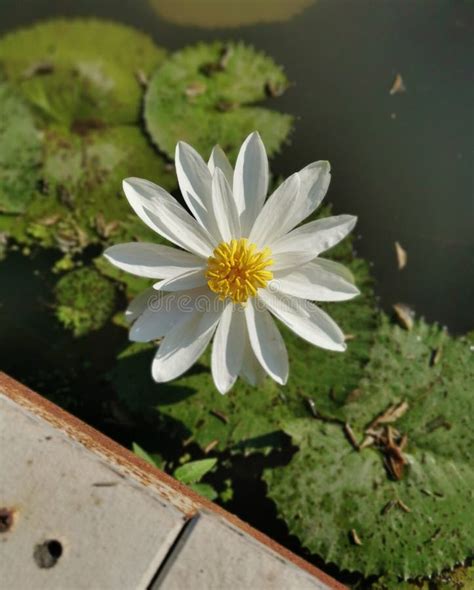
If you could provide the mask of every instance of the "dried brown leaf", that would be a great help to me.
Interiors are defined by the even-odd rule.
[[[366,432],[373,430],[378,426],[382,424],[389,424],[394,422],[400,418],[406,413],[409,408],[409,404],[406,400],[402,400],[401,402],[391,405],[379,415],[371,422],[369,426],[366,430]]]
[[[398,265],[398,269],[401,270],[406,267],[407,261],[407,252],[401,245],[397,240],[395,243],[395,248],[397,259]]]
[[[343,427],[344,432],[349,441],[354,448],[355,450],[359,450],[359,444],[357,441],[353,431],[350,425],[346,422]]]
[[[397,73],[397,74],[390,90],[390,95],[394,95],[399,93],[403,93],[407,90],[402,77],[400,73]]]
[[[210,410],[210,413],[214,416],[219,419],[224,423],[227,424],[229,423],[229,419],[227,415],[222,412],[212,409],[214,410]]]
[[[397,319],[401,326],[409,331],[413,330],[414,324],[414,312],[405,304],[401,303],[393,304],[393,308],[395,312]]]
[[[363,544],[355,529],[351,529],[350,534],[351,539],[354,544],[360,546]]]
[[[430,359],[430,366],[432,367],[437,365],[440,361],[442,357],[442,349],[443,348],[439,347],[435,349],[433,349]]]
[[[213,450],[219,443],[219,441],[218,439],[214,439],[203,449],[205,454],[207,454]]]
[[[205,93],[207,89],[207,85],[200,81],[196,81],[191,83],[186,87],[185,92],[186,96],[191,99],[201,95]]]
[[[60,214],[52,214],[54,215],[47,216],[38,220],[38,224],[48,227],[54,225],[60,220],[61,216]]]

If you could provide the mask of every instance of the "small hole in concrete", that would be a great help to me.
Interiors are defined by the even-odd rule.
[[[39,568],[50,568],[56,565],[63,552],[63,548],[61,542],[53,539],[54,540],[48,540],[35,546],[33,557]]]
[[[10,530],[13,524],[14,516],[14,510],[9,508],[0,508],[0,533],[6,532]]]

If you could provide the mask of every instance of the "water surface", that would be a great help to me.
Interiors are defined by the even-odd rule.
[[[328,197],[337,213],[351,213],[359,216],[357,250],[372,262],[382,304],[387,309],[400,300],[414,307],[418,314],[449,327],[452,332],[460,333],[474,328],[471,302],[474,298],[474,210],[472,152],[474,135],[472,67],[474,30],[473,23],[474,5],[470,1],[374,0],[319,0],[301,3],[304,10],[286,22],[268,23],[228,28],[208,28],[175,25],[162,19],[148,0],[31,0],[22,2],[3,0],[0,6],[0,29],[5,31],[51,16],[97,16],[121,21],[146,31],[159,43],[173,51],[199,40],[242,39],[267,52],[285,67],[293,87],[273,105],[298,117],[291,143],[272,163],[275,173],[286,175],[316,159],[329,159],[333,167],[333,180]],[[394,245],[396,239],[408,251],[408,265],[402,272],[397,269]],[[401,74],[408,91],[390,96],[390,89],[397,73]],[[186,10],[186,0],[176,4]],[[241,2],[243,12],[249,2]]]

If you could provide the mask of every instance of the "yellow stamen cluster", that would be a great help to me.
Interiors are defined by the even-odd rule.
[[[258,251],[256,245],[243,238],[238,240],[234,239],[229,242],[222,242],[215,249],[212,256],[208,257],[208,268],[206,274],[209,288],[219,295],[221,299],[230,298],[235,303],[245,303],[249,297],[256,295],[258,288],[265,287],[273,277],[273,273],[266,269],[272,265],[271,252],[269,248]]]

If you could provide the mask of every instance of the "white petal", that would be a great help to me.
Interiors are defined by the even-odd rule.
[[[163,337],[189,315],[193,312],[195,306],[190,306],[190,310],[186,311],[179,303],[179,296],[174,294],[164,295],[155,291],[153,296],[148,289],[145,293],[149,294],[138,317],[131,327],[129,334],[130,340],[137,342],[148,342]],[[141,302],[138,298],[132,302],[136,309]]]
[[[207,280],[205,276],[205,268],[203,267],[191,269],[183,273],[160,282],[154,284],[153,289],[160,291],[180,291],[194,289],[202,286],[206,284]]]
[[[296,253],[302,254],[300,264],[311,261],[322,252],[334,246],[347,236],[356,224],[357,218],[350,215],[341,215],[319,219],[308,223],[301,226],[275,241],[273,244],[269,244],[275,263],[274,268],[283,268],[282,262],[278,260],[279,255],[286,255]]]
[[[284,385],[287,381],[289,369],[288,364],[288,357],[286,347],[280,333],[268,311],[264,309],[258,309],[251,298],[247,303],[245,309],[245,314],[250,342],[254,353],[260,363],[267,373],[277,382]]]
[[[241,369],[245,344],[246,333],[246,329],[244,313],[239,308],[235,308],[230,302],[226,307],[223,313],[217,328],[213,343],[212,354],[212,373],[215,384],[219,392],[223,394],[227,393],[234,384]]]
[[[325,269],[323,265],[318,264],[318,258],[313,261],[305,264],[294,269],[290,269],[274,273],[274,278],[269,285],[270,290],[276,289],[282,293],[300,298],[318,301],[342,301],[351,299],[360,293],[353,282],[349,282],[339,275]]]
[[[308,262],[308,253],[304,251],[291,252],[285,253],[279,253],[275,255],[272,250],[272,258],[274,263],[271,267],[271,271],[274,273],[280,271],[289,269],[293,269]],[[312,255],[310,259],[313,259]]]
[[[240,223],[239,218],[231,188],[223,172],[218,167],[213,175],[212,187],[213,209],[219,234],[221,240],[227,242],[234,238],[240,238]]]
[[[255,387],[261,384],[266,376],[266,373],[260,364],[253,351],[246,329],[244,348],[241,370],[240,371],[240,376],[244,378],[249,384]]]
[[[186,203],[200,224],[214,237],[216,228],[215,221],[212,210],[212,191],[211,189],[212,177],[208,167],[203,159],[193,147],[181,141],[176,145],[175,156],[175,161],[176,171],[181,192]]]
[[[191,367],[203,353],[213,335],[222,312],[222,308],[218,311],[195,312],[191,313],[172,330],[167,334],[160,345],[152,364],[152,374],[155,381],[164,382],[171,380],[181,375]]]
[[[233,170],[231,165],[226,155],[220,146],[216,145],[213,149],[208,163],[208,167],[212,176],[213,176],[216,168],[221,169],[225,176],[230,186],[232,186],[233,180]]]
[[[196,267],[202,263],[202,258],[199,258],[192,254],[173,248],[167,246],[149,243],[132,242],[130,243],[118,244],[110,247],[105,250],[104,255],[113,265],[125,271],[135,275],[150,278],[161,279],[165,279],[173,277],[189,269]]]
[[[319,347],[335,351],[342,351],[346,350],[344,334],[333,320],[323,311],[315,305],[307,301],[288,296],[279,295],[266,289],[261,289],[258,296],[272,313],[298,335],[305,340]]]
[[[287,233],[312,213],[319,206],[327,191],[331,179],[329,162],[321,161],[310,164],[297,173],[300,181],[300,185],[296,195],[292,189],[292,194],[279,194],[280,189],[284,187],[287,181],[281,185],[269,199],[259,217],[261,225],[265,226],[265,218],[278,220],[278,223],[273,222],[272,226],[263,237],[257,231],[255,225],[251,233],[257,235],[253,240],[261,247],[267,245],[262,242],[274,241]],[[261,241],[256,241],[258,235]],[[265,216],[261,215],[265,210]]]
[[[269,172],[268,165],[268,161],[264,145],[258,133],[254,132],[248,136],[242,145],[238,155],[234,173],[233,186],[233,191],[240,217],[242,234],[245,238],[248,235],[253,224],[263,205],[268,189]]]
[[[280,236],[289,231],[315,211],[324,198],[327,192],[331,178],[329,161],[319,161],[310,164],[298,172],[301,183],[296,205],[292,210],[290,215],[284,220]]]
[[[127,178],[123,183],[125,193],[131,205],[139,217],[152,229],[167,239],[181,247],[201,257],[207,258],[212,251],[215,243],[207,231],[200,226],[170,194],[160,187],[146,180],[135,178]]]
[[[125,318],[128,323],[132,323],[134,321],[146,310],[148,306],[153,305],[158,301],[162,294],[158,294],[152,287],[147,289],[134,298],[129,304],[129,305],[125,312]]]
[[[355,278],[350,269],[342,264],[335,261],[324,258],[318,257],[313,260],[312,262],[317,265],[324,270],[331,273],[335,274],[339,276],[343,279],[350,283],[355,284]]]
[[[296,173],[283,182],[269,198],[260,212],[253,226],[249,236],[249,241],[255,243],[259,248],[263,248],[285,232],[281,229],[285,224],[286,219],[293,216],[292,211],[297,205],[297,198],[300,188],[300,182],[299,175]]]

